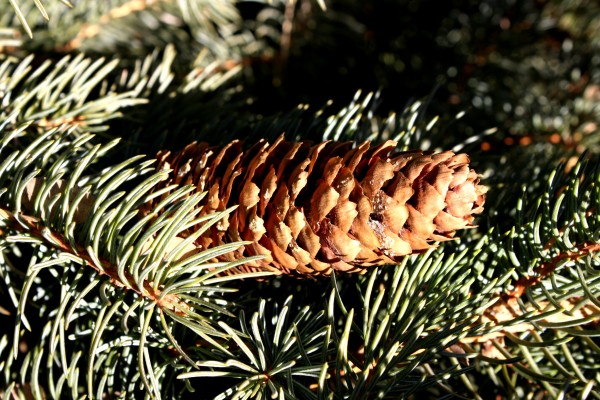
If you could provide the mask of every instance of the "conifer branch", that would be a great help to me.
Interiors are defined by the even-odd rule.
[[[108,13],[103,15],[93,24],[84,23],[76,36],[60,49],[60,51],[67,52],[78,49],[83,41],[94,37],[101,31],[103,26],[113,20],[123,18],[135,12],[143,10],[156,4],[159,1],[153,0],[130,0],[117,7],[110,9]],[[162,2],[166,0],[158,0]]]
[[[513,291],[503,294],[504,300],[511,301],[511,298],[518,298],[522,296],[528,288],[530,288],[540,283],[545,278],[551,275],[558,266],[566,261],[576,261],[589,256],[594,257],[600,250],[600,243],[592,243],[575,244],[574,250],[572,250],[560,253],[552,258],[550,261],[545,262],[538,266],[532,275],[520,278],[515,284],[515,288]]]
[[[67,253],[82,260],[87,266],[93,268],[100,276],[107,275],[112,285],[120,288],[132,290],[142,297],[156,303],[159,308],[169,310],[181,316],[185,316],[190,309],[189,305],[179,299],[176,295],[170,294],[161,297],[161,290],[148,281],[143,281],[143,290],[128,271],[123,272],[126,281],[122,281],[123,275],[119,273],[118,269],[108,261],[97,257],[91,257],[86,250],[80,246],[72,247],[64,237],[41,224],[39,219],[22,214],[16,216],[8,210],[0,208],[0,216],[10,229],[20,234],[27,234],[38,241],[58,250],[62,253]],[[170,244],[173,249],[177,244]]]

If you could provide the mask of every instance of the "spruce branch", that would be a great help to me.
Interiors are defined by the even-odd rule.
[[[143,218],[131,224],[139,212],[139,206],[173,188],[168,186],[164,190],[149,194],[158,182],[166,177],[167,171],[153,172],[152,163],[135,157],[120,164],[86,175],[86,171],[117,143],[89,145],[94,136],[85,133],[72,138],[69,130],[52,129],[32,139],[32,125],[26,125],[18,129],[6,132],[0,145],[0,153],[5,160],[0,166],[0,202],[0,223],[3,232],[0,243],[3,247],[31,243],[43,255],[40,261],[33,260],[25,272],[22,291],[10,277],[11,269],[3,269],[4,282],[12,289],[16,320],[10,357],[17,358],[22,326],[31,329],[25,314],[31,288],[39,286],[38,276],[46,270],[64,269],[74,263],[86,270],[91,284],[80,295],[102,282],[101,287],[109,287],[114,296],[113,300],[105,300],[92,334],[86,379],[88,395],[92,397],[96,387],[95,367],[104,332],[123,311],[144,305],[147,316],[139,320],[139,333],[137,357],[141,379],[147,391],[157,398],[160,390],[154,383],[153,373],[145,364],[149,362],[145,343],[151,333],[165,347],[168,342],[186,362],[194,364],[178,343],[179,339],[165,328],[175,321],[205,340],[219,346],[210,336],[224,337],[227,333],[221,331],[207,315],[223,311],[206,292],[217,293],[228,291],[221,284],[232,279],[217,276],[251,259],[228,262],[211,262],[215,257],[231,251],[243,243],[233,243],[191,253],[185,249],[195,239],[176,240],[181,231],[191,225],[204,225],[203,230],[225,218],[231,209],[198,217],[198,203],[205,194],[200,193],[189,195],[192,187],[183,187],[166,196]],[[67,356],[63,355],[60,362],[63,378],[69,373]],[[68,317],[62,325],[54,325],[53,336],[68,329]],[[137,180],[142,181],[123,192],[117,191],[124,183]],[[155,330],[153,312],[160,316],[163,329]],[[63,313],[74,298],[67,295],[60,307]],[[53,362],[50,354],[48,372],[52,381]],[[60,333],[61,348],[65,346],[66,334]],[[39,382],[31,381],[35,391],[40,391]],[[71,305],[71,314],[78,307]]]
[[[75,37],[65,44],[60,50],[66,52],[82,48],[82,44],[87,41],[92,40],[98,35],[103,33],[110,24],[119,24],[119,20],[130,21],[137,19],[129,18],[135,14],[147,12],[145,17],[158,16],[160,21],[177,29],[186,23],[193,31],[202,28],[203,35],[209,35],[216,39],[224,29],[215,29],[213,25],[226,26],[240,22],[239,16],[233,5],[227,2],[193,1],[186,0],[182,1],[164,0],[155,1],[141,0],[126,0],[116,7],[108,9],[104,14],[99,16],[92,21],[82,24]]]
[[[107,14],[102,15],[95,24],[83,24],[80,30],[77,34],[75,38],[71,39],[61,50],[67,52],[77,49],[80,47],[82,41],[94,37],[102,30],[102,26],[115,19],[123,18],[133,13],[146,9],[156,3],[155,1],[139,0],[130,0],[117,7],[110,9]]]
[[[501,239],[503,249],[493,257],[508,270],[515,269],[519,275],[510,286],[496,295],[478,323],[491,324],[492,330],[478,337],[465,337],[460,343],[470,352],[479,351],[484,362],[499,363],[509,362],[514,366],[513,373],[537,381],[550,393],[559,393],[559,385],[568,382],[584,391],[594,377],[594,367],[574,361],[570,350],[574,345],[584,354],[595,357],[600,349],[588,337],[595,335],[600,313],[598,301],[598,272],[593,268],[598,252],[598,220],[592,210],[599,208],[598,184],[599,174],[595,156],[583,155],[572,169],[565,164],[549,172],[543,198],[529,202],[526,194],[518,204],[520,223]],[[479,350],[470,347],[469,343],[480,343]],[[527,266],[523,265],[524,260],[529,260]]]
[[[100,259],[91,255],[87,255],[85,249],[80,247],[73,249],[63,236],[51,232],[47,227],[43,226],[37,218],[21,214],[17,216],[9,211],[4,209],[0,208],[0,216],[4,225],[10,230],[19,234],[26,234],[32,241],[37,241],[55,249],[62,255],[68,258],[74,257],[79,258],[88,266],[95,270],[100,276],[107,275],[112,285],[121,288],[126,288],[131,289],[143,297],[145,297],[156,303],[158,307],[169,310],[179,315],[186,315],[185,311],[189,311],[189,307],[186,303],[182,302],[175,296],[171,295],[161,296],[161,290],[153,287],[149,281],[143,281],[143,289],[135,281],[133,275],[127,272],[120,274],[117,268],[111,265],[108,261]],[[172,244],[173,247],[177,246]]]
[[[103,59],[93,60],[80,55],[74,58],[67,56],[55,63],[50,60],[46,60],[34,68],[34,56],[29,56],[21,60],[5,59],[0,70],[0,79],[2,83],[0,99],[9,104],[0,111],[0,115],[6,123],[17,126],[27,122],[44,130],[59,127],[63,125],[77,128],[74,132],[106,130],[107,121],[121,116],[119,109],[147,103],[146,99],[138,97],[132,89],[118,93],[104,89],[106,80],[114,71],[118,63],[118,59],[108,62]],[[99,91],[99,95],[92,94]]]
[[[469,289],[474,284],[477,271],[470,268],[470,257],[466,251],[457,255],[446,254],[438,249],[417,257],[409,257],[395,269],[379,268],[360,278],[357,287],[361,292],[349,291],[341,281],[334,284],[328,303],[330,325],[340,327],[332,332],[334,356],[329,360],[328,379],[319,383],[318,392],[360,398],[373,394],[385,398],[408,396],[424,388],[444,384],[435,378],[439,374],[456,377],[468,372],[469,368],[462,368],[457,365],[444,365],[444,359],[473,359],[478,355],[474,352],[467,354],[451,350],[453,345],[466,336],[485,332],[489,327],[475,323],[473,313],[493,297],[493,291],[480,291],[470,299]],[[349,308],[349,304],[354,297],[362,299],[363,308]],[[419,369],[427,366],[430,376],[425,380],[417,378]]]
[[[78,1],[74,5],[65,0],[45,2],[43,3],[37,0],[27,1],[2,0],[1,6],[8,11],[2,15],[2,25],[20,37],[23,36],[19,48],[39,45],[49,40],[53,42],[52,47],[57,48],[58,44],[67,40],[74,35],[82,24],[93,21],[101,16],[117,4],[127,0],[120,0],[116,2],[108,2]],[[40,12],[38,5],[43,5],[44,13]]]
[[[248,396],[266,398],[276,396],[283,398],[298,398],[317,399],[316,394],[308,389],[309,383],[317,381],[325,365],[320,362],[324,350],[321,338],[328,337],[331,327],[325,324],[324,312],[314,313],[307,307],[303,307],[294,317],[290,317],[292,297],[288,297],[281,307],[281,312],[272,314],[274,310],[268,310],[265,301],[261,300],[258,312],[254,313],[248,323],[243,313],[240,314],[241,332],[237,332],[225,323],[220,323],[242,351],[244,359],[233,358],[231,353],[217,353],[211,361],[198,362],[199,371],[187,372],[179,375],[179,379],[196,378],[226,377],[237,378],[240,382],[221,393],[214,399],[237,398]]]
[[[539,328],[538,324],[550,326],[577,320],[592,322],[600,318],[600,307],[593,303],[586,302],[584,297],[574,296],[560,301],[558,309],[556,302],[544,301],[537,302],[535,306],[530,305],[525,308],[517,299],[513,298],[507,300],[499,299],[494,305],[487,309],[478,323],[485,324],[492,327],[493,331],[479,336],[462,338],[460,344],[485,343],[494,339],[498,339],[528,332],[534,332]],[[491,359],[497,358],[501,360],[505,356],[494,347],[488,346],[482,350],[481,355]]]

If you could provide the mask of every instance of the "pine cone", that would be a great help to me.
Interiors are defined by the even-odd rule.
[[[371,148],[368,141],[356,147],[350,142],[328,142],[317,144],[287,142],[281,137],[272,145],[263,140],[246,151],[238,140],[220,148],[210,147],[205,143],[192,143],[178,153],[162,152],[158,154],[159,168],[173,169],[171,177],[165,184],[195,184],[198,191],[208,191],[202,213],[206,214],[239,204],[228,220],[216,224],[195,242],[199,247],[206,248],[233,241],[246,240],[252,243],[225,257],[229,261],[252,255],[264,255],[265,259],[241,266],[238,271],[270,270],[277,273],[311,275],[330,274],[333,269],[348,272],[364,272],[366,267],[399,262],[404,256],[433,247],[436,241],[450,240],[457,229],[472,228],[473,214],[482,212],[485,188],[479,185],[478,175],[468,168],[468,155],[448,152],[433,154],[420,151],[394,152],[397,143],[389,141]]]

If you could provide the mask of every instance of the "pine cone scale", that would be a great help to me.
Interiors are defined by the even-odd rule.
[[[339,197],[340,197],[339,193],[325,182],[322,182],[312,196],[310,203],[310,210],[308,213],[310,222],[312,226],[318,226],[338,203]]]

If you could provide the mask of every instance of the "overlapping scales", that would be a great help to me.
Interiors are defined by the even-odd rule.
[[[159,167],[173,169],[172,176],[166,184],[195,184],[198,191],[207,192],[203,213],[211,213],[235,205],[239,206],[229,217],[200,236],[196,243],[202,249],[233,241],[245,240],[253,243],[225,256],[228,260],[253,255],[264,255],[264,259],[241,266],[241,270],[269,270],[284,274],[327,275],[333,271],[360,272],[371,266],[399,262],[404,256],[431,248],[436,242],[451,239],[456,230],[472,227],[473,215],[482,211],[485,188],[479,185],[478,175],[468,167],[469,157],[448,151],[436,154],[419,151],[395,152],[396,142],[390,141],[373,147],[367,142],[354,147],[352,142],[297,143],[288,142],[281,137],[271,145],[264,140],[245,150],[241,142],[235,141],[221,148],[210,147],[204,143],[192,143],[178,153],[162,152],[158,154]]]

